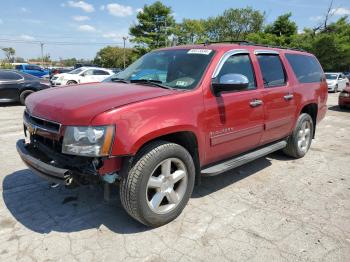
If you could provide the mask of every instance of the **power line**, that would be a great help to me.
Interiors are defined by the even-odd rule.
[[[82,46],[87,45],[121,45],[124,43],[120,42],[79,42],[59,41],[45,41],[29,40],[9,39],[4,38],[0,38],[0,42],[18,43],[29,44],[34,44],[39,45],[42,43],[44,43],[46,45],[78,45]]]

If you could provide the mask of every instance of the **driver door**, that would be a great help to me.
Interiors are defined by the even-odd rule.
[[[224,75],[229,74],[240,74],[245,76],[249,79],[249,84],[247,88],[231,92],[223,93],[219,96],[214,96],[212,92],[205,98],[206,116],[207,130],[206,134],[207,148],[206,164],[212,163],[245,152],[258,146],[264,130],[264,110],[262,102],[262,95],[260,89],[258,89],[253,65],[251,60],[251,56],[248,51],[236,51],[231,55],[224,57],[226,60],[215,77],[219,79]]]
[[[94,70],[93,69],[89,69],[85,71],[81,76],[80,83],[85,83],[98,82],[95,78],[94,74],[93,76],[93,72]]]

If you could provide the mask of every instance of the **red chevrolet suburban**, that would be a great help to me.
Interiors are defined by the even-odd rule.
[[[199,184],[202,176],[214,176],[281,149],[290,157],[301,158],[306,154],[314,137],[317,124],[325,117],[328,92],[324,73],[317,59],[311,54],[301,51],[250,44],[242,42],[231,44],[227,43],[181,46],[156,50],[145,55],[123,71],[112,76],[103,83],[53,88],[33,94],[27,98],[24,116],[24,127],[26,139],[17,141],[17,150],[23,160],[34,173],[52,182],[73,186],[99,182],[111,184],[119,182],[121,202],[128,214],[145,225],[156,227],[170,222],[180,214],[189,200],[195,183]]]

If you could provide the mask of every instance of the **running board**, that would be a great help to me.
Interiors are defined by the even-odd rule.
[[[216,165],[201,170],[202,175],[207,176],[215,176],[227,171],[235,168],[262,157],[267,155],[273,152],[277,151],[286,147],[287,143],[286,141],[282,141],[275,143],[252,152],[236,157]]]

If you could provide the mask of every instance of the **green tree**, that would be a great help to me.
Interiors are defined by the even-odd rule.
[[[11,47],[5,47],[7,48],[2,48],[2,51],[4,51],[7,59],[9,61],[7,62],[12,62],[14,61],[15,49]]]
[[[175,32],[174,32],[177,38],[177,44],[192,44],[194,43],[203,42],[205,38],[205,20],[188,19],[184,19],[181,23],[177,24],[175,28]]]
[[[290,20],[292,13],[286,13],[286,14],[279,16],[276,20],[276,21],[269,25],[265,27],[265,32],[279,36],[284,36],[289,37],[293,35],[297,34],[297,27],[296,23]]]
[[[224,11],[223,15],[219,17],[218,21],[221,29],[220,36],[220,40],[239,40],[243,39],[250,33],[256,33],[261,31],[262,29],[265,18],[265,14],[257,10],[253,10],[250,6],[246,8],[234,9],[229,9]]]
[[[171,14],[172,12],[171,8],[164,5],[159,1],[158,1],[150,5],[145,5],[142,11],[137,14],[137,18],[138,22],[133,26],[129,30],[132,37],[131,42],[136,43],[136,49],[139,54],[143,54],[151,50],[156,48],[163,47],[169,44],[169,37],[173,32],[175,24],[175,20]]]
[[[123,48],[108,46],[103,48],[98,51],[94,60],[94,63],[100,66],[108,68],[123,68],[124,66],[124,50]],[[125,49],[126,65],[129,65],[135,58],[135,56],[132,49],[128,48]]]

